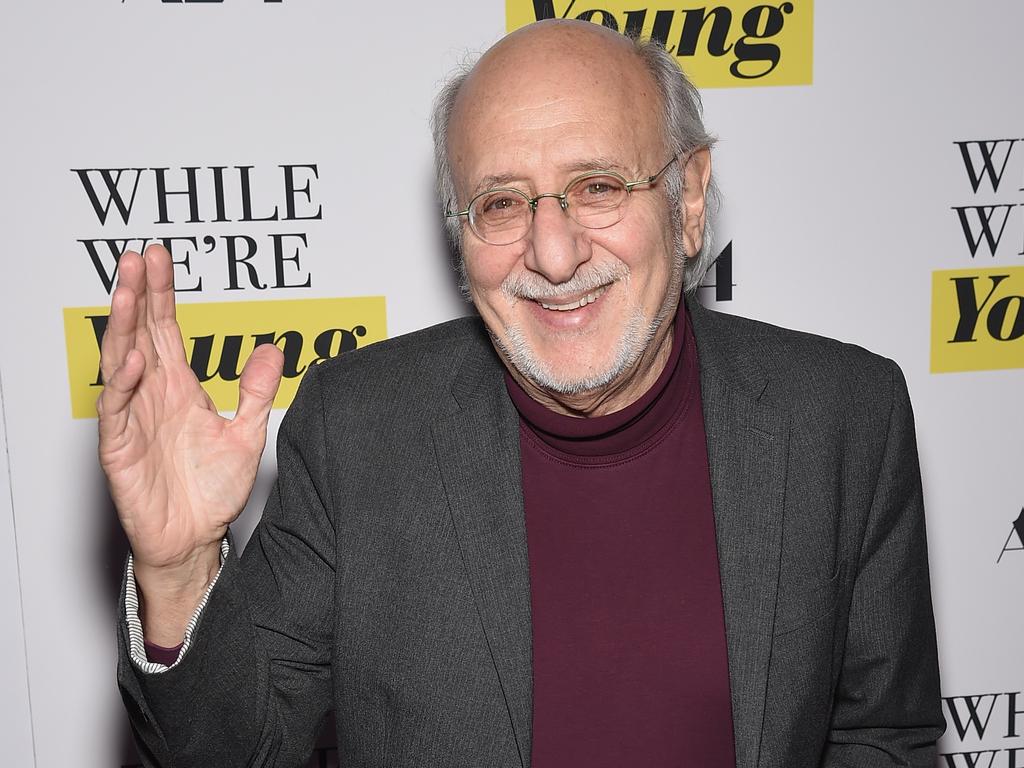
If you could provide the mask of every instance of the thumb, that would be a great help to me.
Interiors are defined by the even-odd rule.
[[[239,388],[239,403],[234,422],[248,427],[264,428],[281,381],[284,359],[283,353],[275,344],[260,344],[250,356],[241,373]]]

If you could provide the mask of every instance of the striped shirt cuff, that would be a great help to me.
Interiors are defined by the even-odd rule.
[[[143,629],[139,615],[139,604],[137,588],[134,572],[133,556],[129,554],[127,565],[125,596],[125,610],[129,641],[129,651],[131,659],[137,668],[146,673],[162,673],[172,668],[180,662],[191,646],[193,635],[214,587],[217,583],[230,550],[229,540],[227,536],[221,542],[219,570],[207,588],[201,600],[186,626],[183,641],[176,660],[169,666],[148,660],[144,645]]]

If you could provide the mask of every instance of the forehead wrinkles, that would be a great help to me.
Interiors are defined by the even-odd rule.
[[[650,112],[658,100],[656,86],[637,61],[629,62],[632,66],[610,67],[605,60],[591,67],[574,60],[556,65],[548,69],[539,69],[535,63],[528,64],[523,71],[512,72],[492,66],[470,74],[458,94],[453,115],[453,131],[463,124],[509,117],[517,113],[543,112],[557,108],[574,110],[585,115],[593,111],[630,114]]]
[[[473,73],[458,96],[449,131],[449,155],[460,194],[470,194],[483,176],[517,175],[542,168],[556,174],[561,166],[576,166],[581,161],[600,156],[615,157],[623,167],[631,166],[638,173],[647,173],[646,164],[661,162],[662,139],[656,109],[652,109],[649,83],[630,84],[638,78],[617,76],[608,84],[591,72],[584,73],[585,87],[575,87],[571,78],[560,78],[557,72],[546,72],[534,82],[517,76],[495,82],[492,72]],[[536,178],[536,183],[551,183]]]

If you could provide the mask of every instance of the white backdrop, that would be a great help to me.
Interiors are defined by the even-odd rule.
[[[165,0],[60,0],[11,5],[0,32],[4,165],[0,185],[8,247],[2,257],[0,363],[5,461],[0,462],[0,727],[5,766],[109,768],[134,763],[114,682],[114,614],[124,548],[95,461],[95,420],[72,416],[70,387],[89,388],[82,369],[69,369],[64,308],[102,307],[109,293],[82,240],[163,236],[195,238],[178,279],[203,289],[179,294],[180,304],[383,296],[389,337],[465,313],[446,262],[433,195],[427,118],[431,99],[447,72],[469,51],[482,50],[506,30],[506,1],[344,4],[319,0],[172,2]],[[1023,636],[1024,544],[1011,526],[1024,507],[1024,337],[1024,297],[1024,235],[1024,103],[1021,98],[1023,4],[1010,0],[954,4],[820,1],[813,7],[813,40],[787,40],[781,55],[813,58],[812,84],[780,86],[744,82],[704,91],[707,124],[721,138],[713,158],[724,197],[718,245],[732,244],[732,297],[717,304],[710,288],[704,298],[719,309],[852,341],[898,360],[906,373],[916,411],[925,479],[933,582],[947,720],[943,765],[969,765],[963,752],[978,751],[983,766],[1024,766],[1024,692]],[[952,279],[957,276],[975,289],[976,339],[956,345],[979,370],[933,374],[932,338],[944,356],[958,318]],[[101,218],[76,168],[107,202],[101,169],[143,169],[126,224],[115,205]],[[249,262],[267,289],[249,286],[244,261],[237,265],[241,288],[229,291],[228,241],[242,248],[248,235],[258,247]],[[188,167],[196,167],[197,217],[183,194],[169,196],[167,223],[159,223],[155,168],[164,168],[168,191],[185,190]],[[268,457],[239,531],[252,530],[274,472]],[[278,211],[278,221],[239,221],[244,197],[237,166],[250,166],[251,220]],[[344,302],[321,328],[354,329],[364,311]],[[957,206],[977,239],[985,215],[999,244],[970,249]],[[293,179],[295,215],[288,221],[283,165],[304,166]],[[255,333],[256,327],[232,328],[228,309],[212,332]],[[123,171],[116,188],[130,198],[135,171]],[[282,236],[281,280],[275,279],[274,235]],[[214,168],[224,168],[223,210],[219,211]],[[571,14],[626,4],[578,2]],[[106,275],[114,261],[98,242],[99,264]]]

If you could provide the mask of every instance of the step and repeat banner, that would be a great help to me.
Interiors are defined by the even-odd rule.
[[[271,423],[271,442],[303,372],[319,361],[471,311],[458,294],[434,197],[428,120],[432,98],[450,70],[512,29],[540,18],[576,18],[662,39],[703,90],[707,124],[719,138],[713,157],[723,200],[715,220],[717,261],[700,293],[706,305],[856,343],[897,360],[907,376],[917,416],[947,724],[940,766],[1024,767],[1024,254],[1023,4],[1015,0],[969,3],[685,0],[515,0],[349,3],[308,0],[44,0],[8,6],[1,33],[4,158],[0,388],[5,462],[0,467],[0,722],[6,766],[114,768],[138,765],[114,682],[114,622],[125,549],[95,456],[98,350],[120,253],[160,241],[172,251],[187,356],[219,409],[235,408],[239,368],[257,343],[276,343],[285,353],[285,379]],[[275,471],[269,454],[237,531],[243,541],[257,521]],[[328,731],[309,765],[337,765]]]

